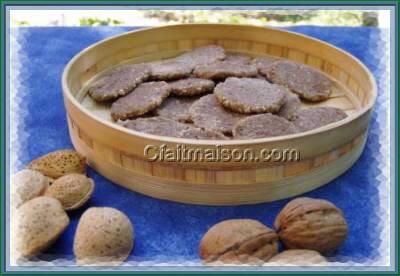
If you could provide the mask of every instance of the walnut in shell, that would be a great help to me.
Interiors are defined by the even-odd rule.
[[[273,257],[268,261],[268,265],[284,265],[303,266],[322,265],[327,263],[327,260],[318,252],[313,250],[299,249],[289,249],[291,250],[286,250],[278,254]]]
[[[217,262],[221,262],[227,264],[242,264],[257,263],[266,261],[278,253],[278,237],[275,232],[258,221],[249,219],[234,219],[220,222],[209,229],[202,239],[200,244],[199,251],[200,257],[208,263]]]
[[[18,256],[22,256],[27,257],[36,255],[49,247],[63,232],[69,224],[69,219],[60,202],[52,197],[40,196],[28,201],[19,207],[12,218],[11,235],[12,235],[11,244],[12,248]]]
[[[340,246],[347,237],[348,229],[346,221],[340,209],[330,202],[325,200],[303,197],[292,200],[284,207],[278,215],[275,221],[274,226],[281,240],[287,248],[298,249],[306,249],[315,250],[321,253],[330,253]]]
[[[120,211],[116,209],[107,207],[92,207],[84,212],[80,219],[75,235],[73,248],[77,263],[83,265],[115,265],[119,264],[127,258],[133,247],[134,241],[134,229],[128,217]]]
[[[80,174],[69,174],[56,179],[50,187],[46,190],[45,195],[56,198],[60,201],[63,206],[65,210],[73,210],[77,209],[87,202],[90,198],[94,190],[94,181],[84,175]]]
[[[86,159],[81,155],[77,152],[73,150],[59,150],[47,154],[36,159],[31,162],[28,166],[29,169],[38,171],[47,176],[55,179],[64,175],[72,173],[76,173],[85,174],[86,170]]]

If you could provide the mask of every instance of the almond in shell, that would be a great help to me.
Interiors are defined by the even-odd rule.
[[[29,200],[34,198],[43,194],[46,189],[50,184],[50,179],[39,172],[33,170],[25,169],[14,174],[11,178],[10,188],[11,192],[11,205],[14,207],[18,207]]]
[[[33,256],[44,251],[46,249],[62,234],[69,224],[69,219],[60,202],[52,197],[40,196],[28,201],[22,205],[16,210],[15,215],[12,219],[11,232],[11,246],[12,248],[18,256],[27,257]]]
[[[53,197],[59,200],[63,206],[64,210],[73,210],[77,209],[86,203],[90,198],[93,193],[95,185],[93,179],[89,178],[82,174],[73,173],[61,177],[55,180],[51,186],[46,190],[45,195],[48,196]]]
[[[123,213],[117,209],[106,207],[92,207],[84,212],[80,219],[75,235],[73,248],[77,263],[81,265],[118,265],[128,257],[133,247],[134,241],[134,229],[128,217]]]
[[[77,152],[73,150],[59,150],[47,154],[36,159],[31,162],[28,166],[29,169],[38,171],[47,176],[56,179],[64,175],[72,173],[76,173],[85,174],[86,170],[86,159],[81,155]]]

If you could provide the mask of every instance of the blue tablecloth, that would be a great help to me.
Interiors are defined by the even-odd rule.
[[[12,30],[12,37],[15,39],[12,58],[12,68],[19,67],[17,100],[21,110],[18,121],[10,122],[18,125],[17,140],[12,141],[12,147],[19,147],[12,159],[19,160],[18,168],[35,158],[54,150],[72,147],[68,132],[60,82],[63,68],[71,58],[85,47],[104,38],[133,29],[128,27],[57,27],[55,28],[21,28]],[[235,207],[213,207],[188,205],[160,200],[129,191],[114,184],[89,168],[88,174],[96,181],[96,190],[89,204],[77,211],[70,213],[71,223],[67,230],[46,253],[46,258],[50,259],[62,256],[73,260],[72,250],[73,238],[80,215],[90,206],[112,206],[126,213],[135,225],[136,241],[130,259],[154,261],[197,260],[197,250],[199,241],[208,228],[221,220],[235,218],[251,218],[259,220],[271,227],[278,212],[290,199],[270,203]],[[379,60],[384,54],[378,44],[382,30],[374,28],[315,27],[290,27],[289,29],[324,40],[352,53],[367,65],[375,75],[380,88],[378,102],[373,115],[366,149],[357,163],[348,171],[328,185],[306,194],[306,196],[328,199],[333,202],[343,210],[349,224],[349,236],[343,246],[338,250],[336,259],[342,261],[364,262],[378,257],[379,236],[381,225],[378,211],[379,205],[378,186],[387,180],[381,177],[382,173],[379,165],[383,158],[378,153],[381,146],[386,125],[377,116],[378,112],[388,112],[386,99],[389,91],[383,91],[384,71],[379,65]]]

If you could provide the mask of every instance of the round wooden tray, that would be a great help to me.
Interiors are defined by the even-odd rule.
[[[271,201],[301,194],[324,185],[344,172],[357,160],[364,149],[371,112],[376,99],[376,85],[373,76],[361,62],[346,52],[324,42],[300,34],[271,28],[237,25],[213,24],[187,24],[143,29],[122,34],[99,42],[85,49],[73,58],[65,68],[62,81],[64,99],[67,112],[69,132],[75,149],[87,157],[89,165],[107,178],[129,189],[158,198],[187,203],[214,205],[236,205]],[[321,128],[298,134],[263,139],[218,141],[182,139],[145,134],[124,128],[111,121],[108,107],[96,104],[86,96],[85,87],[97,74],[115,65],[128,62],[141,62],[172,57],[190,49],[209,44],[219,44],[229,51],[238,52],[259,56],[272,56],[285,58],[310,65],[321,70],[335,82],[330,99],[312,106],[333,106],[342,108],[349,114],[348,118]],[[165,144],[168,149],[183,147],[188,150],[206,151],[217,147],[221,150],[260,152],[264,149],[282,151],[295,148],[301,158],[297,162],[290,161],[269,162],[223,161],[219,160],[182,162],[150,161],[144,152],[147,145],[159,147]]]

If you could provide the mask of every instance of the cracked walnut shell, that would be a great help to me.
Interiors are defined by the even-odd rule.
[[[278,253],[278,237],[275,232],[258,221],[250,219],[233,219],[223,221],[215,225],[209,229],[202,239],[200,244],[199,251],[200,257],[207,262],[221,262],[227,264],[245,264],[261,262],[265,262],[273,256]]]
[[[330,253],[340,246],[347,237],[348,229],[346,221],[340,209],[330,202],[325,200],[302,197],[291,201],[284,207],[278,215],[275,221],[274,226],[281,240],[287,248],[296,249],[304,249],[315,250],[321,253]]]

